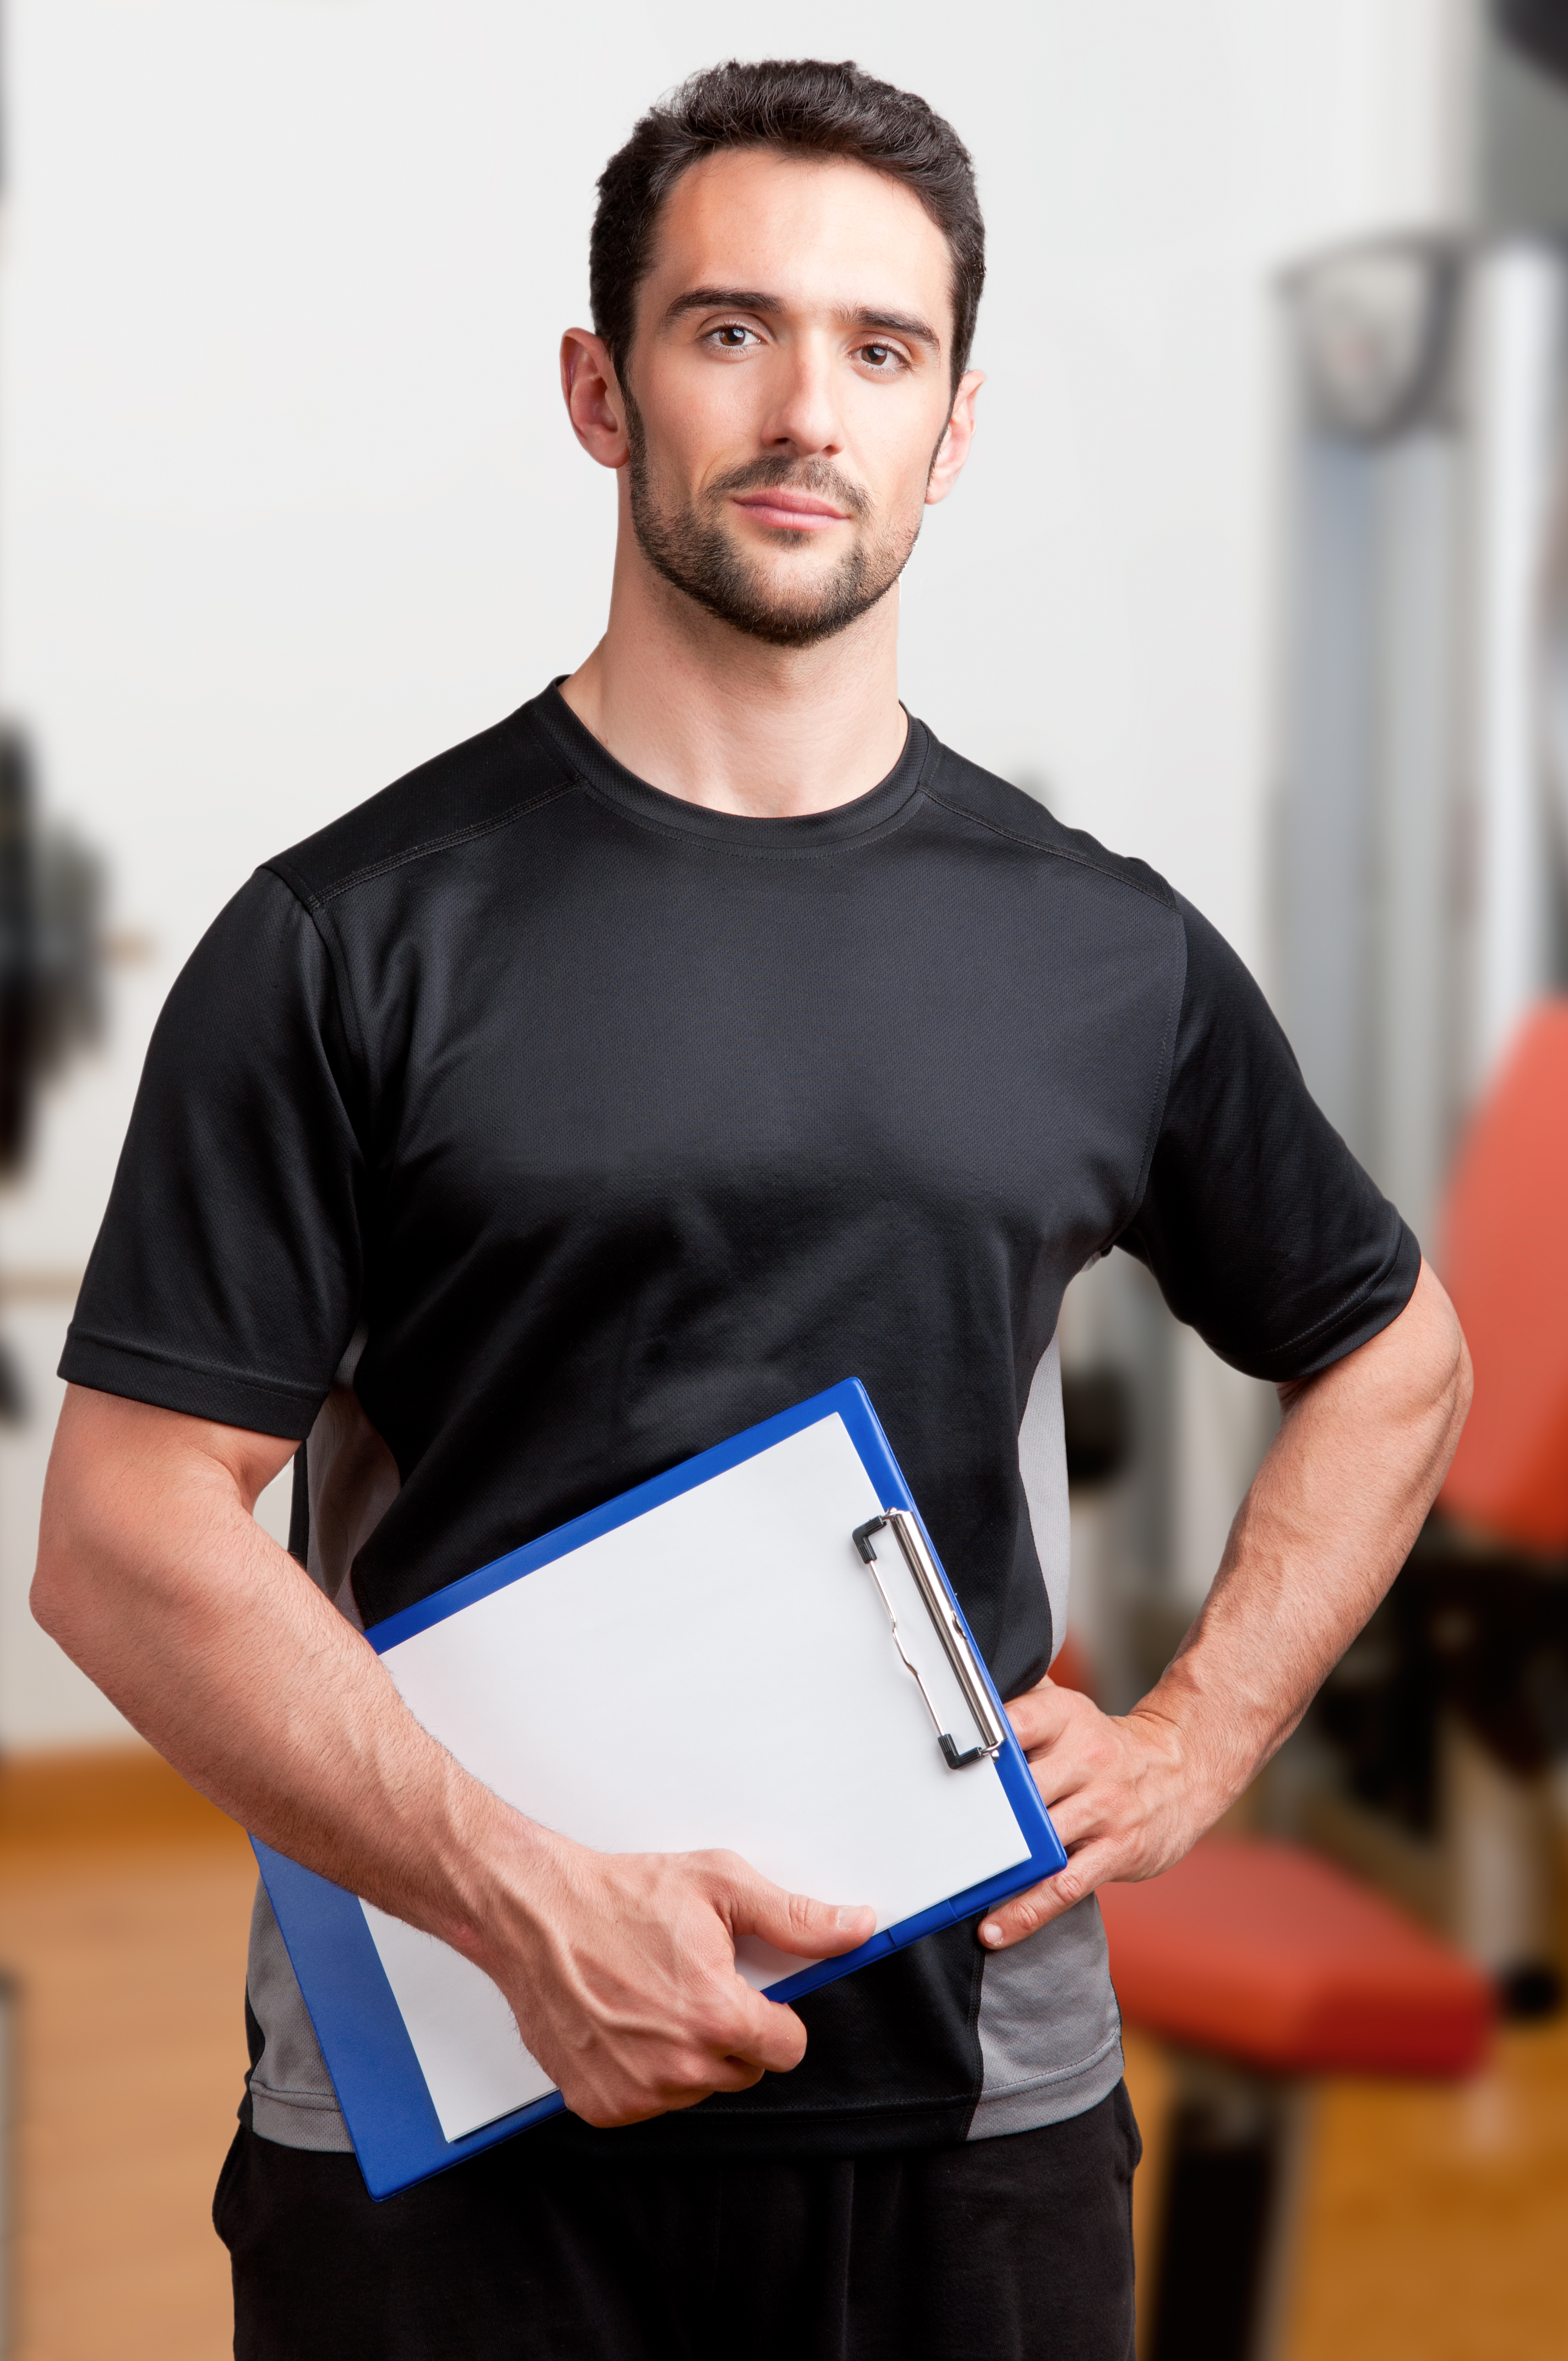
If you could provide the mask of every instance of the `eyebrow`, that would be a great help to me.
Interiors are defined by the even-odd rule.
[[[676,298],[669,306],[664,316],[669,323],[695,311],[729,310],[776,314],[789,309],[782,298],[761,291],[704,286],[690,291]],[[940,336],[928,324],[914,315],[905,315],[869,306],[842,309],[834,315],[839,325],[898,334],[939,353]]]

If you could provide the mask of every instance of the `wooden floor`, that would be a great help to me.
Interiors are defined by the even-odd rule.
[[[242,1993],[254,1861],[245,1837],[150,1757],[125,1756],[107,1778],[102,1762],[0,1770],[0,1960],[21,1986],[14,2155],[13,2361],[216,2361],[232,2349],[226,2260],[208,2218],[213,2187],[231,2134],[246,2062]]]
[[[1303,2193],[1277,2361],[1568,2361],[1568,2018],[1502,2031],[1486,2071],[1462,2085],[1327,2079],[1310,2098]],[[1134,2205],[1140,2286],[1151,2286],[1157,2246],[1164,2115],[1174,2081],[1158,2045],[1132,2031],[1126,2038],[1127,2080],[1146,2143]]]
[[[1466,2085],[1446,2088],[1330,2081],[1320,2099],[1286,2361],[1563,2361],[1568,2355],[1568,2020],[1504,2031],[1488,2070]]]
[[[211,2191],[231,2132],[245,2063],[241,1993],[254,1865],[245,1839],[148,1755],[0,1769],[0,1960],[21,1982],[13,2361],[217,2361],[231,2349],[225,2257],[209,2225]],[[1283,2361],[1563,2361],[1568,2355],[1568,2022],[1504,2033],[1486,2073],[1459,2088],[1328,2081],[1318,2094]],[[1158,2047],[1130,2035],[1127,2070],[1147,2145],[1136,2205],[1141,2268],[1157,2234],[1162,2119],[1171,2079]]]

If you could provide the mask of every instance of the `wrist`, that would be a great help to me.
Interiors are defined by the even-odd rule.
[[[1179,1800],[1179,1807],[1194,1838],[1216,1822],[1249,1782],[1254,1765],[1233,1715],[1209,1695],[1201,1678],[1179,1657],[1130,1716],[1162,1763]]]
[[[568,1839],[532,1820],[453,1763],[456,1778],[447,1802],[443,1839],[433,1850],[440,1865],[441,1891],[433,1897],[429,1929],[492,1975],[498,1960],[515,1951],[520,1931],[543,1916],[546,1894],[564,1883],[565,1853],[578,1850]]]

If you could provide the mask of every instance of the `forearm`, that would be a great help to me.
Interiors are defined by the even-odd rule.
[[[1469,1371],[1463,1341],[1445,1296],[1424,1267],[1416,1294],[1395,1330],[1289,1392],[1281,1425],[1234,1522],[1215,1583],[1174,1661],[1139,1710],[1165,1720],[1187,1758],[1205,1817],[1217,1817],[1296,1726],[1322,1681],[1380,1601],[1408,1555],[1448,1466],[1469,1403]]]
[[[225,1810],[278,1850],[473,1954],[482,1948],[500,1861],[515,1874],[544,1836],[468,1774],[412,1718],[371,1648],[251,1516],[246,1479],[214,1430],[215,1449],[170,1450],[158,1414],[76,1396],[67,1405],[46,1492],[33,1605],[39,1620],[156,1748]]]

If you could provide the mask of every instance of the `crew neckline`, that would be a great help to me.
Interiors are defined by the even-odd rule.
[[[908,712],[905,742],[896,762],[882,781],[859,797],[819,813],[769,818],[714,810],[652,786],[618,761],[589,730],[561,694],[562,675],[553,681],[528,709],[588,790],[641,823],[754,854],[800,855],[884,832],[905,816],[927,774],[938,744],[926,726]]]

